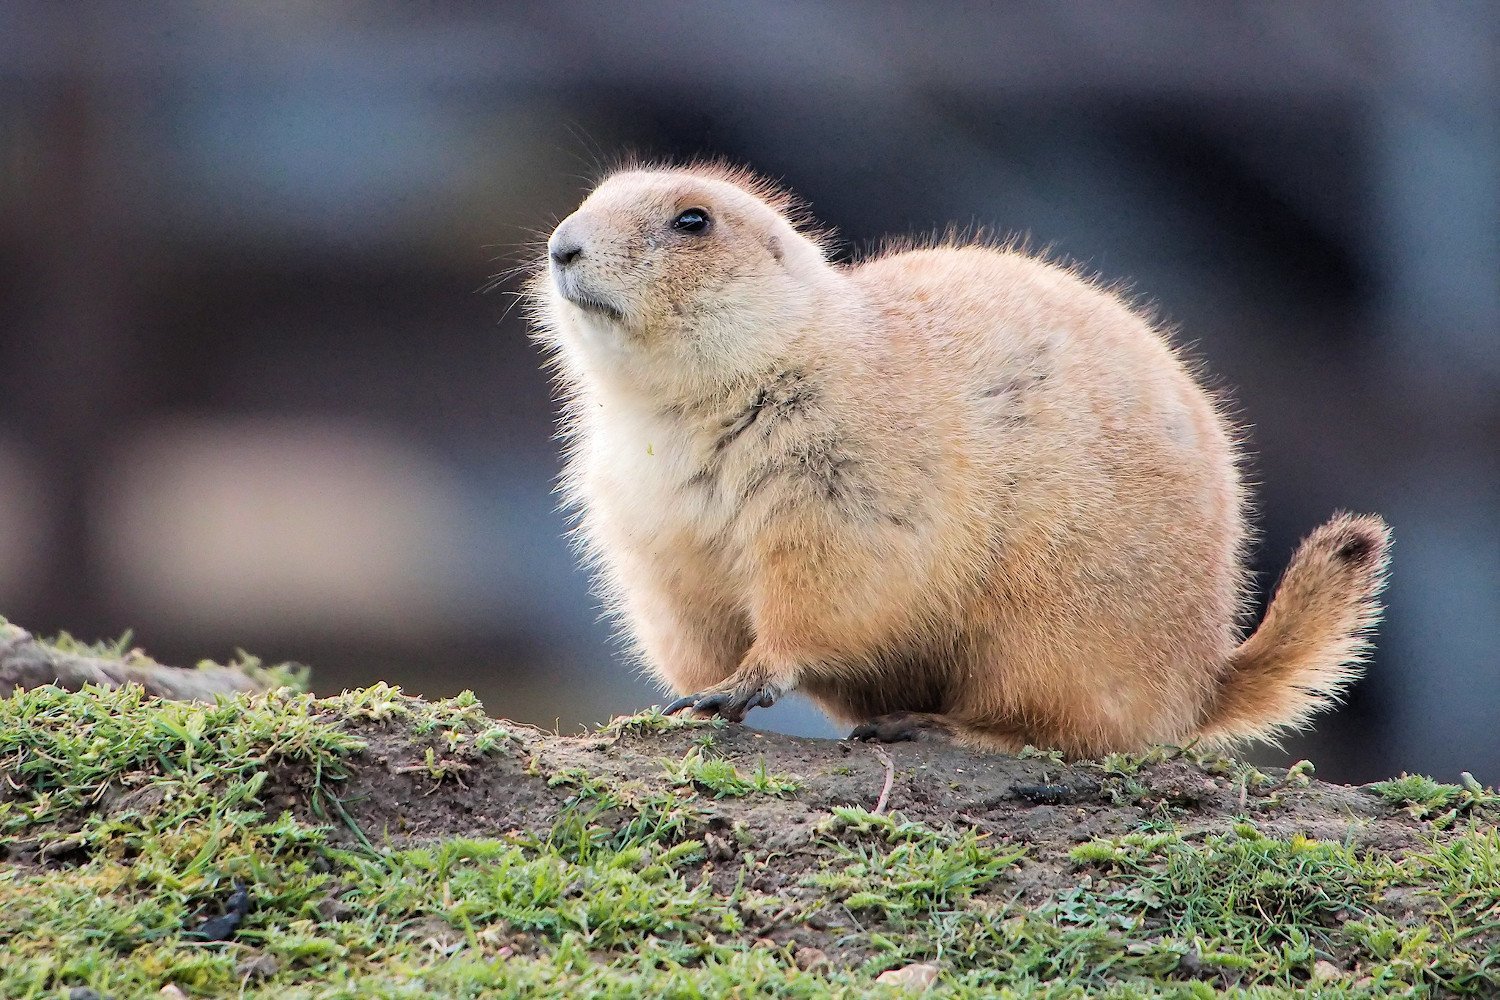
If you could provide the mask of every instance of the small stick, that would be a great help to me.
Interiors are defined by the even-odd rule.
[[[16,690],[53,685],[75,692],[88,684],[117,688],[128,683],[140,684],[148,695],[160,698],[212,702],[217,695],[262,692],[267,685],[237,669],[229,667],[180,668],[158,664],[139,654],[128,655],[121,659],[66,653],[33,638],[26,630],[0,619],[0,697],[7,697]]]
[[[872,750],[883,763],[885,768],[884,782],[873,812],[877,815],[883,814],[887,806],[894,779],[894,764],[890,757],[881,747],[872,745]]]

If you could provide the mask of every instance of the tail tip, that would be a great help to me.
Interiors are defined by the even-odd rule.
[[[1377,515],[1352,515],[1344,514],[1337,517],[1328,525],[1330,546],[1334,559],[1345,566],[1358,570],[1374,568],[1384,563],[1391,536],[1390,528],[1384,520]]]

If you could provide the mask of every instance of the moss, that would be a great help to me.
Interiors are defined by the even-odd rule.
[[[115,998],[152,997],[168,982],[192,996],[311,997],[859,997],[901,994],[873,982],[884,968],[930,960],[943,970],[932,996],[1070,998],[1365,998],[1499,991],[1500,835],[1482,821],[1494,792],[1400,779],[1379,793],[1402,807],[1421,806],[1429,836],[1419,849],[1395,852],[1286,834],[1245,818],[1205,832],[1164,813],[1142,826],[1139,810],[1100,805],[1135,830],[1058,847],[1015,843],[967,824],[824,805],[808,816],[809,775],[774,772],[753,752],[733,761],[726,728],[646,714],[587,740],[591,748],[557,764],[543,752],[552,740],[489,720],[471,696],[429,703],[382,685],[324,700],[288,690],[201,706],[153,701],[135,691],[26,691],[0,703],[0,996],[57,997],[78,986]],[[433,800],[474,796],[472,781],[529,782],[550,797],[547,815],[474,834],[388,840],[351,796],[358,777],[375,773],[415,783]],[[660,741],[679,736],[673,756],[626,782],[601,766],[626,735],[658,762]],[[196,931],[243,884],[252,906],[228,942],[203,941]],[[1145,784],[1163,756],[1106,762],[1115,779]],[[1255,788],[1266,783],[1242,764],[1201,762],[1204,772]],[[377,737],[409,748],[401,763],[373,759]],[[823,773],[853,783],[850,761],[833,750]],[[829,953],[828,963],[799,969],[795,952],[810,945]],[[753,831],[735,819],[775,811]],[[769,841],[801,821],[808,836]],[[1452,830],[1434,830],[1431,819],[1453,813]]]
[[[738,797],[755,793],[779,796],[788,795],[798,790],[801,783],[787,776],[771,774],[767,769],[764,760],[759,761],[755,770],[748,775],[741,773],[732,762],[706,754],[702,746],[696,746],[679,762],[663,761],[663,768],[673,785],[694,787],[717,798]]]
[[[1464,772],[1458,785],[1440,783],[1427,776],[1403,774],[1397,778],[1372,784],[1370,788],[1384,800],[1394,806],[1401,807],[1417,819],[1431,819],[1440,829],[1449,826],[1462,816],[1477,813],[1500,814],[1500,795],[1483,787],[1468,773]]]
[[[834,820],[823,828],[835,860],[830,868],[842,862],[843,868],[814,874],[806,882],[828,892],[852,911],[870,910],[889,918],[904,919],[955,905],[970,898],[975,891],[995,881],[1004,870],[1024,855],[1024,849],[1000,850],[987,845],[977,833],[948,834],[893,816],[872,814],[862,809],[836,809]]]
[[[1495,957],[1484,939],[1463,933],[1494,921],[1500,872],[1494,831],[1472,832],[1430,854],[1414,854],[1398,861],[1387,854],[1295,836],[1286,841],[1262,835],[1253,825],[1241,823],[1229,834],[1191,842],[1177,835],[1130,836],[1114,841],[1095,841],[1074,851],[1075,860],[1103,863],[1116,876],[1128,876],[1134,898],[1115,909],[1137,921],[1132,927],[1194,955],[1193,966],[1211,963],[1235,969],[1235,981],[1290,986],[1312,975],[1318,963],[1336,955],[1362,966],[1357,980],[1374,992],[1354,995],[1416,995],[1433,986],[1457,992],[1488,992],[1500,986],[1500,970],[1490,968]],[[1422,908],[1422,922],[1399,922],[1388,912],[1387,891],[1402,885],[1424,885],[1435,906]],[[1432,918],[1447,909],[1455,932],[1445,934]]]
[[[611,736],[657,734],[681,730],[721,728],[728,724],[716,717],[708,720],[696,718],[689,714],[665,715],[659,706],[633,715],[618,717],[603,727],[602,732]]]

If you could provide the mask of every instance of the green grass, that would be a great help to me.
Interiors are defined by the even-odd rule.
[[[921,824],[856,808],[835,809],[833,820],[824,824],[825,839],[840,869],[823,871],[810,877],[806,883],[823,890],[852,911],[874,911],[877,915],[900,920],[955,906],[970,898],[974,891],[994,882],[1002,872],[1025,854],[1024,849],[997,850],[972,831],[956,834],[938,832]]]
[[[636,714],[618,717],[603,727],[601,732],[613,736],[663,733],[689,729],[701,729],[706,730],[723,729],[727,724],[721,718],[699,719],[687,713],[672,715],[664,714],[659,705]]]
[[[1500,795],[1483,787],[1468,773],[1464,771],[1460,785],[1440,783],[1426,776],[1404,774],[1397,778],[1375,783],[1370,787],[1386,802],[1403,808],[1417,819],[1430,819],[1439,829],[1449,826],[1462,816],[1476,812],[1500,813]]]
[[[702,746],[692,748],[681,762],[663,761],[663,768],[673,785],[689,786],[709,794],[715,798],[740,797],[755,793],[778,796],[785,796],[797,791],[801,784],[793,778],[769,773],[763,759],[759,761],[755,770],[748,775],[739,771],[731,761],[709,755]]]
[[[1125,836],[1088,840],[1059,857],[971,829],[840,807],[807,818],[812,842],[773,850],[735,815],[773,807],[798,812],[805,779],[718,757],[717,727],[646,714],[600,734],[645,742],[702,727],[704,739],[630,783],[575,764],[549,771],[513,730],[486,718],[471,695],[431,704],[382,685],[323,700],[289,690],[202,706],[153,701],[136,691],[24,692],[0,702],[0,857],[0,957],[0,998],[60,997],[76,986],[117,998],[153,997],[169,982],[191,995],[269,998],[442,997],[899,997],[872,982],[882,969],[930,960],[944,971],[931,996],[1041,998],[1366,998],[1500,992],[1500,836],[1487,820],[1494,793],[1403,778],[1379,790],[1389,801],[1452,824],[1405,858],[1341,843],[1271,837],[1247,819],[1212,833],[1195,832],[1164,816]],[[552,790],[557,812],[532,827],[424,842],[388,842],[378,829],[354,831],[348,787],[376,733],[409,741],[412,774],[432,796],[467,796],[466,782],[487,767]],[[254,904],[232,942],[197,941],[192,932],[242,882]],[[1108,762],[1118,780],[1145,784],[1152,758]],[[804,971],[793,957],[809,943],[828,951],[829,963]],[[1259,784],[1258,771],[1220,771]]]
[[[294,663],[267,664],[260,658],[239,648],[234,659],[225,664],[206,659],[197,664],[198,668],[227,667],[240,671],[269,690],[284,687],[300,692],[307,689],[310,671],[306,666]],[[156,662],[134,645],[134,633],[128,630],[116,639],[91,642],[77,639],[65,630],[54,637],[43,637],[36,639],[40,645],[51,648],[62,654],[148,664]],[[10,624],[4,616],[0,616],[0,627]]]
[[[1241,823],[1229,835],[1210,835],[1195,843],[1173,833],[1137,834],[1113,841],[1094,841],[1073,849],[1076,862],[1106,866],[1114,885],[1125,875],[1131,887],[1110,912],[1131,918],[1131,928],[1195,956],[1195,961],[1236,970],[1236,978],[1247,982],[1291,985],[1299,971],[1310,975],[1317,961],[1354,953],[1364,967],[1357,981],[1378,995],[1418,995],[1426,986],[1487,995],[1500,988],[1500,960],[1492,931],[1500,926],[1500,838],[1492,828],[1476,827],[1449,842],[1398,860],[1384,854],[1295,836],[1286,841],[1262,836],[1251,824]],[[1401,886],[1422,886],[1426,919],[1416,923],[1399,923],[1383,904],[1390,889]]]
[[[147,699],[136,686],[71,696],[51,687],[22,692],[0,702],[0,755],[22,786],[20,799],[0,804],[0,832],[12,833],[77,815],[107,794],[147,793],[158,805],[160,819],[178,826],[212,815],[235,812],[254,802],[273,765],[286,764],[307,767],[316,779],[311,795],[321,804],[326,790],[324,781],[338,778],[341,760],[364,745],[339,725],[334,714],[305,695],[287,694],[206,706]],[[99,829],[91,818],[78,834],[88,841],[110,839],[116,831]]]

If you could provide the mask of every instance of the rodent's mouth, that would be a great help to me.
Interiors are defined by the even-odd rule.
[[[623,310],[607,300],[580,287],[580,281],[574,276],[565,273],[554,277],[554,282],[561,296],[575,306],[587,312],[596,313],[616,322],[623,322],[625,317]]]
[[[604,301],[584,295],[568,296],[569,301],[583,310],[601,314],[617,322],[621,322],[625,319],[623,312],[616,307]]]

